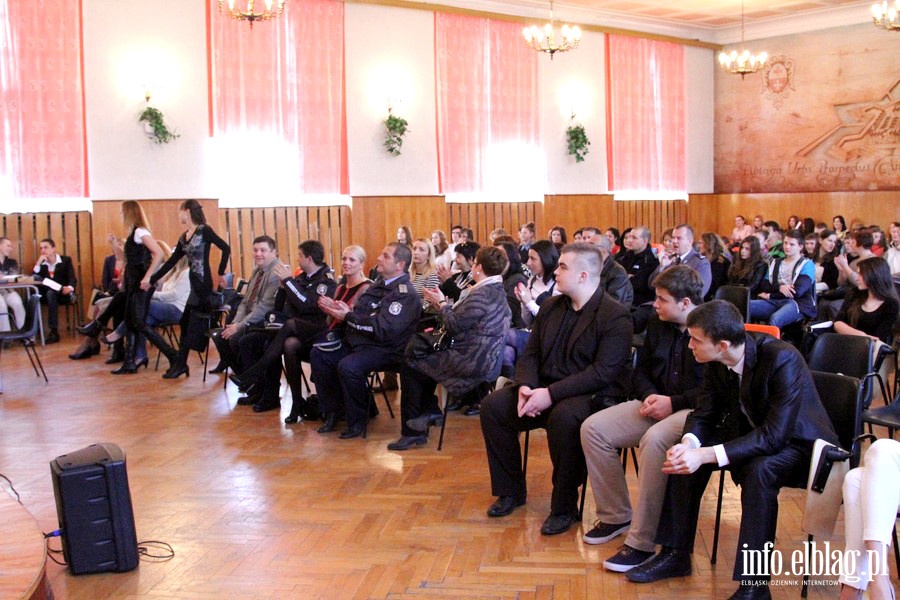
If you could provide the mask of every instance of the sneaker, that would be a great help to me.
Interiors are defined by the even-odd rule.
[[[643,564],[652,559],[655,553],[651,551],[641,551],[624,544],[615,555],[603,562],[603,566],[608,570],[615,572],[623,573]]]
[[[592,529],[583,535],[583,541],[589,544],[602,544],[611,540],[621,534],[627,532],[630,527],[630,521],[622,524],[607,524],[597,519]]]

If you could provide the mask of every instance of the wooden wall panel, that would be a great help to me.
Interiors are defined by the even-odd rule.
[[[573,241],[572,236],[575,230],[587,226],[594,226],[602,228],[608,227],[614,224],[615,213],[611,195],[552,195],[545,198],[543,213],[543,218],[538,224],[538,230],[539,238],[546,238],[551,228],[555,226],[565,227],[569,241]]]
[[[858,217],[868,224],[876,224],[886,230],[890,222],[900,220],[900,193],[887,191],[870,191],[866,192],[831,192],[691,195],[688,207],[688,219],[698,231],[730,232],[734,225],[734,217],[740,213],[750,220],[757,214],[763,215],[766,220],[774,220],[785,226],[790,215],[795,214],[801,218],[812,217],[816,222],[823,221],[830,225],[834,215],[842,214],[849,225],[852,218]]]
[[[539,232],[541,231],[539,224],[543,215],[543,205],[537,201],[527,203],[484,203],[446,204],[448,217],[451,226],[460,224],[473,230],[477,242],[483,243],[489,239],[490,232],[498,228],[506,229],[517,240],[517,232],[520,226],[528,222],[535,222]],[[449,234],[449,225],[444,231]]]
[[[406,225],[410,227],[414,238],[429,238],[432,231],[438,229],[444,230],[449,235],[450,223],[447,218],[447,214],[443,197],[439,196],[416,197],[398,196],[396,197],[354,197],[352,207],[352,228],[350,228],[353,243],[362,246],[367,254],[367,270],[375,266],[375,258],[388,242],[396,241],[396,233],[399,226]]]

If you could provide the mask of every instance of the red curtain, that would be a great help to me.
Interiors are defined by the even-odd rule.
[[[523,147],[536,146],[539,137],[537,79],[537,53],[527,48],[522,40],[521,25],[473,17],[436,13],[435,20],[438,121],[438,141],[441,187],[443,193],[462,193],[483,192],[492,185],[487,182],[504,178],[492,156],[509,155],[507,151],[497,152],[498,146],[518,145]]]
[[[609,103],[609,190],[614,191],[682,191],[686,190],[685,146],[685,100],[683,47],[677,44],[619,35],[608,35]]]
[[[291,0],[280,18],[250,26],[245,22],[231,20],[217,13],[211,15],[212,31],[214,135],[220,143],[220,173],[229,183],[222,193],[245,192],[264,202],[298,194],[338,194],[347,192],[343,106],[343,3],[331,0]]]
[[[48,0],[22,1],[0,0],[0,151],[0,198],[84,198],[87,194],[86,160],[82,80],[81,19],[80,2],[69,0]]]

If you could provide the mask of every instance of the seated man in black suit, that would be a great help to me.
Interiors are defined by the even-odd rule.
[[[656,540],[663,548],[652,560],[627,572],[627,578],[640,584],[670,577],[688,576],[692,571],[691,557],[702,495],[712,470],[727,467],[741,488],[742,515],[733,578],[742,583],[731,599],[771,598],[768,587],[769,576],[747,571],[744,556],[759,556],[767,543],[774,543],[778,510],[778,493],[782,487],[805,487],[813,444],[817,438],[837,444],[837,437],[816,392],[816,388],[802,355],[792,346],[765,334],[746,335],[741,314],[733,305],[719,299],[696,308],[688,317],[689,345],[699,363],[707,363],[703,385],[696,408],[686,421],[683,439],[669,450],[662,470],[669,476]]]
[[[51,280],[60,286],[58,290],[46,285],[39,286],[41,297],[41,302],[47,304],[48,322],[49,331],[45,339],[45,343],[55,343],[60,341],[58,330],[58,305],[72,304],[75,300],[75,287],[77,282],[72,261],[70,257],[57,254],[54,240],[46,238],[39,243],[40,255],[33,270],[34,275],[47,280]]]
[[[629,310],[615,300],[602,288],[600,273],[603,261],[598,249],[589,243],[574,243],[563,247],[557,270],[557,288],[562,294],[546,300],[537,316],[525,350],[516,364],[516,386],[507,387],[490,394],[481,404],[481,421],[492,481],[492,493],[499,497],[487,511],[491,517],[505,516],[526,502],[526,485],[518,437],[519,432],[542,427],[546,429],[553,469],[553,492],[550,515],[541,528],[542,534],[551,535],[567,531],[577,520],[578,486],[583,483],[586,469],[579,434],[581,423],[592,414],[626,399],[629,372],[628,367],[632,330]]]

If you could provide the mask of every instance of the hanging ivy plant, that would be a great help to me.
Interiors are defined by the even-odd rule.
[[[403,141],[403,137],[408,130],[408,122],[404,119],[393,115],[389,107],[389,114],[387,118],[384,122],[387,132],[384,143],[387,152],[393,156],[397,156],[401,154],[401,149]]]
[[[575,156],[576,162],[583,162],[585,155],[589,152],[588,148],[590,142],[587,136],[583,125],[579,124],[569,126],[566,131],[568,154]]]
[[[154,140],[158,144],[168,143],[181,136],[169,130],[164,121],[164,116],[162,112],[155,108],[148,105],[142,112],[139,117],[139,122],[145,122],[149,128],[148,133]]]

